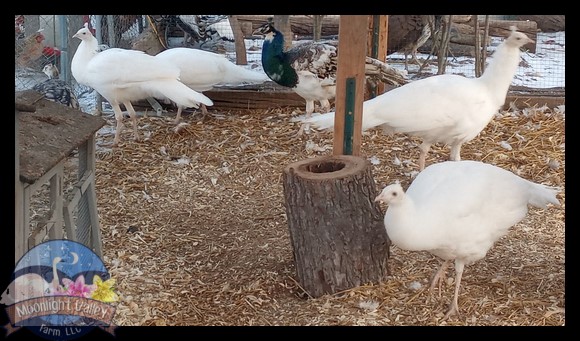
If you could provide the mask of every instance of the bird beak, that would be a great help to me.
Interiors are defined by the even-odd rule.
[[[528,37],[528,44],[531,43],[533,43],[531,44],[535,43],[535,41]]]
[[[381,203],[383,202],[381,196],[382,195],[378,195],[374,200],[374,202],[378,202]]]

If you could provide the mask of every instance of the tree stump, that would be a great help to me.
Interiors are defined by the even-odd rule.
[[[319,297],[325,294],[331,294],[368,283],[376,283],[384,280],[389,273],[388,264],[390,241],[387,235],[381,210],[373,201],[377,194],[369,162],[361,157],[347,155],[332,155],[298,161],[287,166],[283,173],[283,184],[287,217],[291,242],[293,246],[297,277],[302,287],[312,297]]]

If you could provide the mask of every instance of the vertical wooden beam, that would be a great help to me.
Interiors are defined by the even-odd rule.
[[[289,17],[289,15],[274,15],[273,19],[274,25],[284,36],[284,49],[287,50],[292,46],[292,42],[294,38],[291,28]]]
[[[360,148],[362,132],[362,110],[364,95],[365,73],[366,39],[368,24],[368,15],[341,15],[339,20],[339,38],[336,101],[336,107],[333,151],[333,155],[360,155]],[[349,145],[353,150],[347,150]]]
[[[86,171],[90,172],[93,175],[86,193],[89,206],[89,212],[91,223],[91,249],[100,257],[102,257],[102,240],[98,213],[94,174],[96,173],[96,145],[95,134],[92,134],[81,147],[82,149],[86,149],[87,163],[87,167]]]
[[[20,257],[26,252],[26,247],[25,242],[26,238],[24,220],[24,199],[23,201],[24,193],[23,185],[20,180],[20,162],[19,156],[20,152],[19,141],[19,123],[20,113],[15,110],[15,183],[15,226],[14,224],[15,232],[15,264],[19,261]]]
[[[248,65],[247,58],[247,52],[246,50],[244,36],[240,26],[236,15],[229,15],[228,17],[230,25],[232,29],[234,35],[236,55],[236,65]]]
[[[322,15],[313,15],[313,40],[316,41],[320,40],[321,38],[322,20],[324,16]]]
[[[64,235],[63,203],[64,198],[63,191],[64,163],[62,162],[55,166],[58,170],[50,179],[50,199],[51,221],[54,222],[53,227],[49,231],[49,239],[53,240],[56,239],[62,239]]]
[[[381,61],[386,61],[387,53],[388,23],[388,15],[371,15],[368,21],[369,23],[368,36],[367,51],[370,57],[377,59]],[[385,83],[379,82],[376,89],[371,89],[370,94],[370,99],[385,92]]]

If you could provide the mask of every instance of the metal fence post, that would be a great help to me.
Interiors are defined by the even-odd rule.
[[[61,52],[60,57],[60,64],[59,68],[60,72],[60,78],[69,84],[71,83],[71,78],[68,48],[69,40],[68,33],[69,35],[69,29],[67,23],[67,19],[65,15],[57,15],[57,25],[59,25],[60,43],[59,48]]]

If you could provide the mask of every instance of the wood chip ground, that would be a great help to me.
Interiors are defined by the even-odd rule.
[[[563,206],[542,210],[531,208],[528,216],[492,248],[485,259],[466,267],[459,297],[460,316],[441,321],[454,291],[454,270],[450,270],[441,296],[428,294],[428,283],[441,261],[426,252],[407,252],[392,246],[390,264],[392,275],[381,283],[372,283],[333,295],[310,300],[297,283],[283,204],[281,173],[286,164],[306,158],[332,153],[332,133],[313,133],[296,138],[299,126],[290,119],[297,114],[290,108],[254,111],[211,111],[206,117],[187,115],[176,133],[172,117],[141,117],[139,130],[146,138],[140,142],[133,141],[131,122],[127,121],[122,144],[113,149],[101,146],[112,143],[113,133],[100,133],[98,137],[97,188],[98,210],[102,229],[104,261],[116,283],[116,289],[121,298],[116,310],[115,323],[121,325],[460,325],[480,326],[501,325],[565,325],[565,260],[564,256],[565,212],[565,153],[564,114],[557,109],[533,108],[500,112],[478,137],[463,146],[461,158],[483,161],[508,169],[530,180],[563,188],[559,198]],[[373,162],[373,170],[378,192],[385,185],[398,180],[407,188],[417,167],[419,141],[402,135],[385,136],[377,129],[363,135],[362,154]],[[449,153],[448,146],[435,146],[428,155],[427,164],[447,160]],[[108,124],[115,126],[111,116]]]

